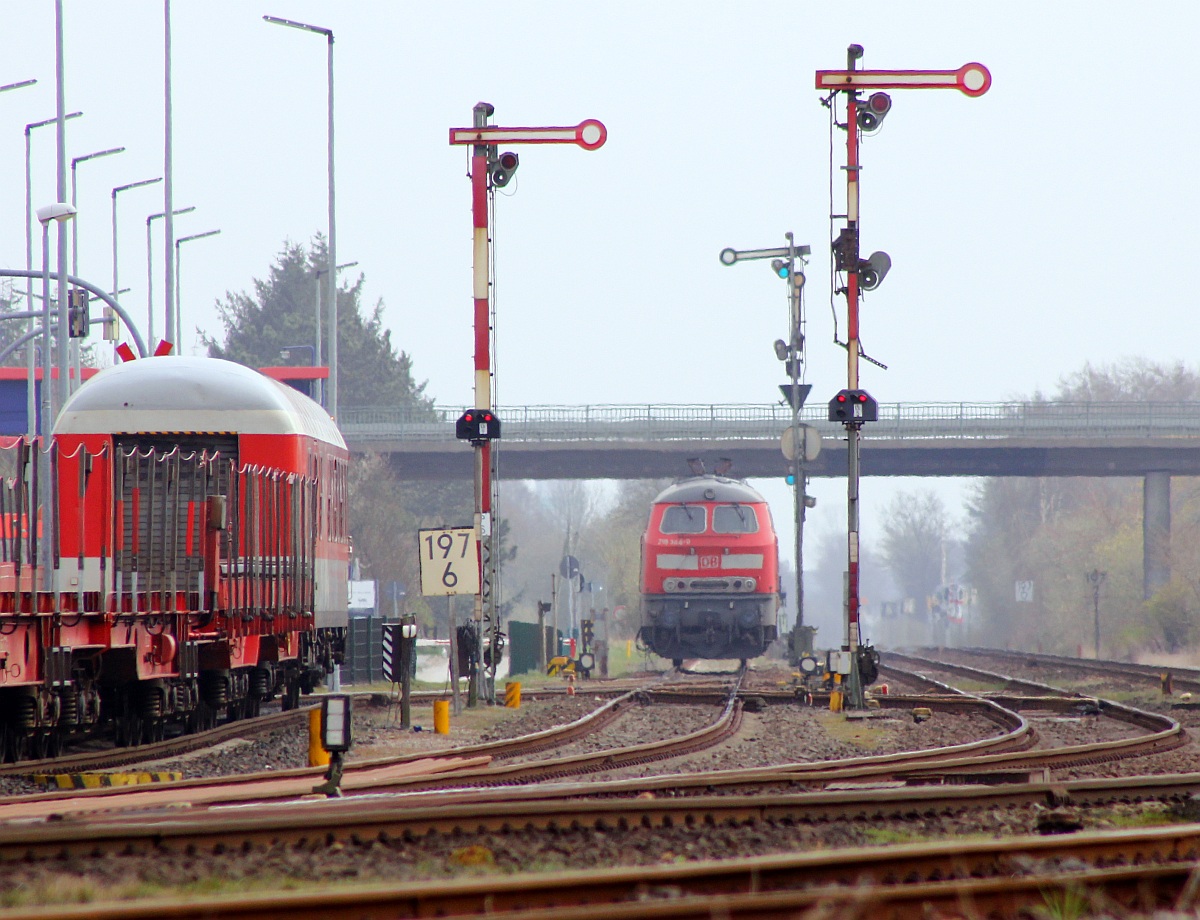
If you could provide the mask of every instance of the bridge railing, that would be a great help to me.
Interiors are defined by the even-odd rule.
[[[1011,438],[1125,439],[1155,437],[1200,438],[1200,402],[1014,402],[1006,403],[881,403],[878,421],[863,426],[867,439],[948,439],[961,440]],[[791,408],[778,404],[624,405],[498,407],[504,440],[526,442],[581,441],[713,440],[777,440],[792,421]],[[393,407],[343,408],[339,425],[345,437],[354,442],[453,442],[455,420],[465,411],[460,407],[439,406],[417,411]],[[825,404],[804,407],[800,420],[832,438],[842,431],[842,425],[828,421]]]

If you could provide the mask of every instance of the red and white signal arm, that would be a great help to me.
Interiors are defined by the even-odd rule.
[[[862,89],[929,89],[938,88],[957,89],[970,97],[982,96],[991,86],[992,78],[988,69],[980,63],[971,62],[955,70],[874,70],[816,71],[816,88],[827,90]]]
[[[594,150],[604,145],[607,138],[607,130],[603,123],[595,119],[587,119],[574,126],[560,127],[512,127],[492,126],[461,128],[451,128],[449,132],[449,144],[454,145],[487,144],[493,145],[509,143],[520,144],[574,144],[586,150]]]

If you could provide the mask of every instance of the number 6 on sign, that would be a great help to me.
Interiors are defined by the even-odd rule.
[[[472,527],[453,528],[420,530],[418,534],[422,595],[427,596],[469,594],[479,594],[479,563],[476,532]]]

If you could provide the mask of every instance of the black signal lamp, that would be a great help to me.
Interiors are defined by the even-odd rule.
[[[466,410],[456,423],[456,437],[463,440],[467,440],[476,443],[500,438],[500,420],[492,411],[484,409]]]
[[[861,129],[869,132],[877,129],[892,107],[891,97],[885,92],[877,92],[872,94],[858,110],[857,114],[858,124]]]
[[[863,390],[851,390],[847,389],[838,392],[829,404],[829,413],[828,417],[830,421],[849,423],[858,423],[874,421],[878,421],[878,405],[875,399]]]
[[[489,170],[492,183],[495,187],[503,187],[508,184],[519,165],[519,157],[517,153],[512,151],[504,151],[494,156],[489,163]]]

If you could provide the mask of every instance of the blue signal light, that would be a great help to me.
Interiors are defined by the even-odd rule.
[[[794,474],[790,473],[786,475],[785,480],[786,484],[790,486],[795,486],[796,478]]]

